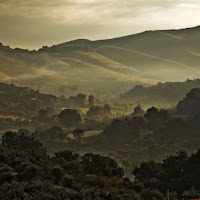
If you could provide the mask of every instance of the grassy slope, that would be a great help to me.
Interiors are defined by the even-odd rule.
[[[200,75],[199,62],[200,64],[200,37],[199,35],[200,27],[190,29],[165,31],[149,31],[142,33],[114,39],[97,41],[79,40],[69,42],[61,44],[39,51],[34,54],[28,53],[23,55],[18,52],[18,56],[15,56],[16,49],[5,54],[0,50],[0,78],[3,80],[9,80],[13,78],[19,81],[29,82],[31,84],[40,81],[47,85],[53,85],[56,87],[60,85],[79,85],[77,86],[93,89],[103,89],[112,91],[118,89],[120,85],[123,85],[122,90],[127,86],[127,91],[131,85],[138,84],[153,84],[159,81],[180,81],[189,78],[198,78]]]

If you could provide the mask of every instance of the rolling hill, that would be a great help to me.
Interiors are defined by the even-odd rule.
[[[157,106],[161,107],[174,105],[175,106],[180,100],[184,98],[187,93],[194,88],[200,88],[200,79],[189,80],[189,78],[187,81],[181,82],[171,82],[159,83],[156,85],[145,87],[141,85],[137,85],[127,92],[123,93],[120,97],[120,101],[131,102],[137,104],[142,104],[150,107],[151,106]]]
[[[153,31],[148,31],[141,33],[113,39],[94,41],[81,39],[60,44],[49,47],[44,47],[36,51],[30,51],[17,48],[13,49],[0,43],[0,80],[6,82],[12,82],[19,85],[28,86],[42,91],[59,95],[67,95],[70,87],[76,86],[78,91],[71,92],[78,92],[83,91],[86,93],[113,95],[118,95],[130,89],[135,85],[141,84],[144,85],[153,85],[159,82],[168,81],[183,81],[187,79],[199,78],[200,74],[200,27],[177,30]],[[63,91],[59,88],[65,88]]]

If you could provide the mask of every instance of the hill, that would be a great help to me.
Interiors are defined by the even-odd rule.
[[[200,37],[199,35],[200,27],[177,30],[155,31],[147,31],[142,33],[106,40],[93,41],[81,39],[60,44],[49,47],[44,47],[36,51],[23,50],[18,48],[12,49],[0,43],[0,77],[1,81],[11,82],[20,85],[25,85],[42,91],[59,95],[67,95],[79,92],[92,93],[101,96],[103,94],[115,96],[125,91],[138,84],[147,85],[153,85],[161,81],[182,81],[188,79],[198,78],[200,75],[199,65],[200,61]],[[75,86],[76,90],[71,89]]]
[[[62,100],[57,97],[53,95],[47,94],[43,94],[38,91],[35,91],[27,87],[18,87],[12,84],[10,84],[0,83],[0,96],[1,94],[0,103],[0,118],[8,118],[25,120],[25,119],[29,120],[33,117],[38,115],[39,111],[39,110],[48,108],[53,111],[62,108]]]
[[[123,93],[120,97],[121,100],[133,102],[148,105],[161,105],[159,106],[168,105],[172,105],[170,104],[176,105],[179,100],[184,98],[186,93],[188,93],[191,89],[196,88],[200,88],[200,79],[189,80],[189,78],[187,81],[183,82],[174,82],[158,83],[157,85],[146,87],[139,85],[136,86],[127,92]]]
[[[133,67],[139,71],[142,77],[146,77],[158,80],[169,81],[179,81],[183,80],[187,78],[196,78],[200,75],[198,69],[200,58],[200,50],[199,45],[200,41],[199,35],[200,27],[193,27],[195,28],[190,28],[178,30],[152,31],[148,31],[141,33],[123,37],[106,40],[97,41],[79,40],[74,41],[67,43],[62,44],[58,46],[72,46],[74,45],[87,47],[101,54],[126,65],[130,67]],[[195,71],[198,74],[194,75]]]

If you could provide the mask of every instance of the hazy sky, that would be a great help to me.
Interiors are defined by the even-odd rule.
[[[30,48],[28,49],[38,48],[44,45],[51,45],[79,38],[85,38],[93,40],[100,39],[109,38],[136,33],[146,30],[165,29],[188,27],[200,25],[200,0],[0,0],[0,42],[13,47]]]

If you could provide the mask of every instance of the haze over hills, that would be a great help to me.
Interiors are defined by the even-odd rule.
[[[196,28],[191,28],[179,30],[159,31],[149,31],[138,34],[128,36],[109,40],[95,41],[93,42],[85,40],[80,40],[74,41],[64,44],[68,46],[73,45],[86,46],[101,54],[126,65],[134,68],[139,71],[139,73],[142,77],[146,77],[158,80],[171,81],[179,81],[188,78],[194,78],[194,73],[198,73],[197,78],[199,74],[198,68],[200,59],[200,50],[199,46],[200,42],[199,37],[200,27],[194,27]]]
[[[189,80],[189,78],[187,81],[181,82],[171,82],[159,83],[156,85],[145,87],[141,85],[137,85],[127,92],[123,93],[120,97],[120,101],[128,102],[131,103],[135,102],[135,104],[140,104],[144,105],[149,106],[155,105],[163,108],[164,107],[168,107],[175,106],[180,100],[184,98],[187,93],[194,88],[200,88],[200,79]]]
[[[120,199],[149,200],[170,198],[175,200],[200,198],[200,182],[198,178],[200,174],[200,150],[196,151],[199,147],[200,141],[200,71],[199,67],[200,47],[199,27],[181,30],[161,31],[149,31],[142,33],[114,39],[97,41],[77,40],[32,51],[17,48],[13,49],[0,43],[0,169],[0,199],[75,199],[79,200],[102,199],[109,200]]]
[[[19,85],[28,86],[46,92],[61,95],[61,94],[68,95],[70,91],[75,93],[81,91],[88,93],[96,93],[100,94],[100,91],[111,93],[115,90],[115,96],[129,90],[135,85],[139,84],[146,85],[152,85],[162,81],[181,81],[188,79],[198,78],[200,75],[199,62],[200,64],[200,27],[195,27],[186,29],[162,31],[148,31],[141,33],[123,37],[106,40],[95,41],[83,40],[77,40],[49,47],[44,47],[37,51],[31,51],[19,49],[11,49],[1,44],[0,47],[0,77],[1,81],[14,83]]]

